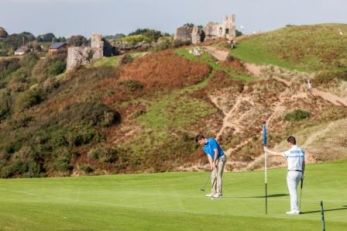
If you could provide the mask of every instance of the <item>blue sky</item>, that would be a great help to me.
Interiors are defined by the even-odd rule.
[[[52,32],[59,36],[69,36],[75,34],[82,34],[88,36],[94,32],[105,34],[128,33],[138,28],[152,28],[171,33],[175,33],[175,28],[185,23],[190,22],[197,24],[205,24],[209,21],[222,21],[225,15],[236,13],[237,26],[245,32],[250,33],[254,31],[266,31],[274,29],[290,24],[310,24],[334,22],[341,23],[347,23],[347,0],[0,0],[0,26],[4,27],[10,33],[17,33],[28,30],[36,35],[48,32]]]

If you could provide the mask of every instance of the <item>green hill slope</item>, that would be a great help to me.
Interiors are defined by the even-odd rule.
[[[338,71],[347,70],[347,24],[320,24],[322,25],[296,26],[288,26],[284,28],[270,32],[264,33],[243,38],[232,52],[232,55],[243,60],[260,64],[271,64],[281,66],[287,68],[305,71],[330,70]]]
[[[342,231],[346,229],[347,203],[346,187],[347,183],[347,161],[315,165],[308,165],[306,174],[302,202],[302,214],[298,216],[291,216],[285,215],[289,205],[289,199],[285,182],[286,169],[274,169],[269,172],[269,214],[264,216],[263,179],[263,172],[235,173],[226,173],[224,184],[224,198],[217,200],[209,200],[200,189],[208,176],[208,173],[174,173],[152,174],[105,176],[69,178],[24,179],[0,180],[0,230],[12,231],[13,230],[35,231],[46,230],[152,230],[217,230],[221,229],[230,230],[281,230],[285,231],[298,230],[308,231],[321,230],[319,202],[324,201],[326,212],[326,230]]]

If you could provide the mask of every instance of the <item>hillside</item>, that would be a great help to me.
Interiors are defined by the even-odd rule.
[[[289,205],[289,198],[285,182],[286,169],[275,169],[269,171],[269,182],[268,215],[264,215],[264,197],[263,172],[225,173],[224,178],[224,195],[222,199],[212,200],[204,196],[200,189],[208,177],[208,173],[172,173],[101,176],[64,178],[21,179],[0,179],[0,229],[9,231],[16,230],[34,231],[55,230],[121,230],[125,231],[142,230],[185,230],[189,231],[202,230],[255,230],[264,231],[281,230],[285,231],[300,230],[321,230],[320,200],[324,201],[326,225],[326,230],[342,231],[346,230],[347,203],[346,187],[347,183],[347,161],[311,165],[307,168],[302,196],[302,215],[293,217],[285,214]]]
[[[262,121],[269,121],[270,145],[279,149],[284,148],[282,141],[290,134],[298,136],[300,144],[306,148],[311,162],[341,159],[347,158],[346,127],[347,108],[344,103],[347,98],[346,63],[347,51],[343,45],[347,36],[338,35],[339,41],[333,32],[341,28],[344,34],[346,25],[319,25],[315,26],[294,26],[267,33],[246,37],[239,41],[236,48],[230,51],[218,47],[217,51],[226,52],[227,60],[219,60],[212,51],[213,44],[201,46],[202,56],[191,55],[191,46],[160,51],[138,52],[110,58],[104,58],[69,73],[63,72],[64,56],[40,57],[30,54],[21,59],[13,58],[0,60],[0,161],[1,177],[65,176],[91,174],[204,170],[207,166],[201,152],[194,142],[194,136],[198,132],[217,137],[229,156],[227,171],[251,170],[262,166],[262,150],[260,133]],[[312,79],[314,90],[310,93],[305,88],[306,79]],[[274,160],[271,164],[275,166],[282,165],[284,160]],[[309,57],[316,57],[317,62],[313,62]],[[308,35],[314,39],[310,40],[304,39]],[[282,51],[285,46],[290,52]],[[298,41],[305,40],[305,44]]]

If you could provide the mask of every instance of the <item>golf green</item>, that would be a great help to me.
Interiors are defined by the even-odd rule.
[[[322,230],[320,207],[320,200],[324,201],[325,208],[326,230],[347,230],[347,160],[332,163],[308,165],[302,196],[302,214],[298,216],[290,216],[285,214],[289,206],[289,198],[285,182],[286,168],[269,170],[269,215],[264,214],[264,175],[262,171],[239,173],[225,173],[224,180],[224,198],[210,201],[200,190],[208,177],[208,173],[170,173],[127,175],[97,176],[83,177],[24,179],[0,179],[0,230],[77,230],[106,230],[125,231],[148,230],[152,231],[159,230],[185,231],[194,230],[289,230]]]

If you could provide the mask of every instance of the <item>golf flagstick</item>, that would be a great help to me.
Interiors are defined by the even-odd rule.
[[[268,208],[267,187],[268,180],[267,177],[267,153],[265,150],[264,155],[264,177],[265,195],[265,214],[269,213],[268,212]],[[266,147],[267,145],[267,131],[266,122],[264,122],[263,127],[262,133],[263,135],[263,146]]]
[[[301,212],[301,207],[302,197],[302,193],[304,178],[304,176],[303,175],[301,179],[300,192],[300,196],[299,209]]]

